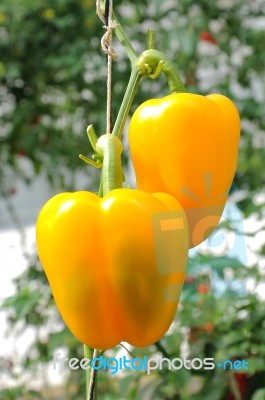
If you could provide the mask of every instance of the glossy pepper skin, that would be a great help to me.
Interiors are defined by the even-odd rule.
[[[159,99],[152,99],[140,105],[133,115],[129,126],[129,141],[132,159],[136,174],[137,188],[149,192],[166,192],[176,197],[186,211],[189,224],[190,236],[190,247],[197,245],[207,237],[218,223],[225,205],[235,172],[237,163],[240,132],[240,121],[238,112],[234,104],[223,95],[215,94],[205,96],[187,93],[175,93]]]
[[[36,229],[38,253],[51,287],[56,304],[67,326],[79,340],[93,348],[102,349],[112,348],[121,341],[126,341],[137,347],[147,346],[158,340],[168,329],[175,315],[185,273],[188,248],[187,222],[183,211],[178,201],[172,196],[162,193],[151,194],[130,189],[116,189],[102,198],[90,192],[62,193],[50,199],[43,207],[38,217]],[[177,232],[169,228],[160,233],[169,247],[165,249],[165,264],[158,269],[152,221],[153,215],[178,210],[178,216],[182,218],[182,229]],[[169,287],[172,292],[169,300],[164,296]],[[166,256],[171,250],[171,257]]]

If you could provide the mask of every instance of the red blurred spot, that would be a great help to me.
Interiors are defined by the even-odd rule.
[[[202,284],[204,283],[200,284],[199,284],[197,288],[197,292],[201,294],[207,294],[210,290],[209,286],[206,284]]]
[[[202,329],[206,332],[211,333],[214,329],[214,324],[209,322],[208,323],[204,323],[202,326]]]
[[[217,41],[212,35],[209,31],[202,31],[200,34],[200,39],[201,41],[205,41],[212,44],[216,45],[218,43]]]

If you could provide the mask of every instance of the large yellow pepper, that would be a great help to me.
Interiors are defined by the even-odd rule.
[[[75,336],[82,342],[94,348],[101,349],[111,348],[121,341],[126,341],[135,346],[147,346],[158,340],[168,329],[175,315],[184,278],[188,251],[188,233],[185,215],[178,201],[172,196],[162,193],[151,194],[131,189],[115,189],[102,198],[90,192],[62,193],[50,199],[41,210],[37,223],[37,244],[39,256],[49,281],[55,301],[63,319]]]
[[[137,188],[150,192],[159,191],[169,193],[177,198],[186,212],[189,224],[190,234],[190,247],[197,245],[207,237],[218,223],[225,205],[235,172],[237,163],[240,131],[240,121],[237,109],[233,103],[223,95],[213,94],[205,97],[200,95],[185,93],[174,93],[160,99],[152,99],[140,105],[133,115],[130,123],[129,134],[129,140],[132,159],[136,174]]]

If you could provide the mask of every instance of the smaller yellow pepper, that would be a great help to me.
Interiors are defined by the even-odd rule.
[[[129,129],[129,140],[132,159],[136,174],[137,188],[149,192],[166,192],[176,197],[186,212],[189,224],[190,236],[190,248],[205,240],[218,223],[225,205],[234,176],[237,164],[240,129],[240,121],[238,112],[233,102],[223,95],[215,94],[205,96],[187,93],[173,93],[163,98],[149,100],[139,106],[132,117]]]

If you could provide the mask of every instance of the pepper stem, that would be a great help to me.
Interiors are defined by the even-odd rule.
[[[103,196],[115,189],[122,187],[123,177],[121,162],[122,145],[118,137],[112,134],[105,134],[98,139],[96,147],[97,153],[103,157],[102,176],[102,192]]]
[[[137,66],[136,66],[132,68],[130,79],[120,108],[118,114],[112,133],[113,135],[118,137],[121,138],[124,126],[131,107],[134,98],[141,79],[143,75]]]
[[[152,79],[155,79],[161,71],[164,74],[168,84],[170,93],[174,93],[187,92],[184,85],[173,63],[162,53],[154,49],[148,49],[142,53],[139,57],[137,62],[137,66],[141,72],[143,76],[147,76]]]
[[[118,20],[114,12],[111,14],[113,15],[113,19],[116,21],[115,32],[116,35],[118,39],[124,48],[132,64],[134,64],[136,61],[138,57],[133,47],[124,30],[122,26]]]
[[[95,389],[96,385],[96,370],[92,368],[88,368],[90,369],[86,369],[86,399],[89,400],[96,400],[96,393]],[[84,345],[84,356],[85,358],[90,360],[90,361],[98,355],[96,355],[97,350],[93,349],[86,345]]]

